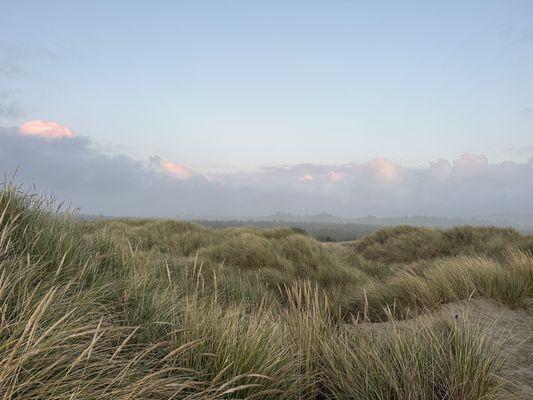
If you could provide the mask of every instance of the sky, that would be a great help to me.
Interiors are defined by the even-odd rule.
[[[9,173],[18,168],[17,180],[53,192],[87,212],[144,215],[210,214],[253,215],[278,211],[302,213],[324,211],[347,216],[413,214],[449,215],[506,212],[532,212],[533,174],[533,2],[528,0],[414,1],[147,1],[50,1],[0,0],[0,171]],[[112,179],[109,169],[128,169]],[[149,186],[153,192],[152,198],[144,194]],[[89,185],[81,191],[80,181]]]

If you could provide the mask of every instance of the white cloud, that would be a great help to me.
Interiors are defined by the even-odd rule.
[[[30,185],[35,184],[38,189],[55,195],[76,207],[81,206],[82,212],[118,215],[173,216],[189,214],[249,216],[269,214],[278,211],[298,213],[312,213],[327,212],[341,216],[380,215],[475,215],[504,212],[533,213],[533,158],[525,163],[508,162],[493,164],[483,155],[464,154],[452,162],[441,159],[429,162],[427,167],[407,168],[384,158],[373,159],[368,162],[339,165],[324,165],[306,164],[265,167],[252,172],[210,174],[208,179],[176,161],[166,161],[156,155],[143,162],[124,155],[108,155],[98,151],[86,137],[66,134],[22,135],[18,128],[0,128],[0,172],[9,176],[19,167],[17,181]],[[59,125],[53,129],[68,129]]]
[[[167,162],[169,161],[161,163],[161,168],[171,176],[177,179],[187,179],[191,178],[194,174],[192,170],[185,166],[181,164],[173,162]]]
[[[328,178],[330,182],[338,182],[342,181],[347,174],[343,172],[331,171],[329,171],[328,174]]]
[[[305,182],[309,182],[313,180],[314,180],[313,176],[309,174],[306,174],[302,176],[297,177],[298,181]]]

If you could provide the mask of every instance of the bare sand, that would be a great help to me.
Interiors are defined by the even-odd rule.
[[[438,312],[451,319],[462,319],[488,327],[493,334],[494,341],[502,344],[501,353],[502,361],[506,360],[500,376],[505,380],[498,400],[533,400],[533,298],[529,310],[512,310],[491,300],[480,298],[444,304]],[[391,323],[363,323],[362,327],[372,330],[379,335]],[[401,324],[416,325],[418,317],[398,322]]]
[[[492,301],[484,299],[471,299],[473,300],[443,305],[443,312],[451,318],[460,318],[467,315],[470,320],[477,320],[481,323],[493,326],[494,335],[496,339],[503,332],[507,332],[507,337],[502,348],[502,356],[508,358],[501,376],[507,381],[507,386],[510,392],[502,393],[501,399],[533,399],[533,315],[532,306],[527,310],[513,310],[499,305]]]

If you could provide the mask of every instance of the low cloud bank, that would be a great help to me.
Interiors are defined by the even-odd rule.
[[[385,158],[376,158],[365,163],[336,165],[321,165],[309,164],[269,167],[245,173],[198,174],[175,160],[165,160],[155,155],[144,161],[140,161],[124,155],[108,155],[98,151],[87,137],[78,136],[70,129],[54,122],[31,121],[18,128],[0,128],[0,170],[8,176],[18,169],[15,181],[34,186],[40,191],[50,193],[89,214],[144,216],[210,215],[255,216],[284,211],[300,214],[325,212],[343,216],[377,215],[382,216],[408,215],[465,216],[499,213],[533,213],[533,158],[525,163],[506,162],[493,164],[483,155],[464,154],[452,162],[442,159],[428,162],[427,166],[419,168],[405,168]]]

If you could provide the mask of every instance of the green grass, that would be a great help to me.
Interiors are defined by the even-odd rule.
[[[288,229],[233,228],[216,231],[186,222],[155,220],[111,220],[80,223],[66,214],[58,214],[54,202],[5,184],[0,193],[0,397],[4,399],[368,399],[392,400],[409,399],[494,399],[502,383],[498,376],[503,359],[488,329],[462,319],[459,323],[425,311],[438,309],[441,304],[471,297],[486,297],[510,307],[526,308],[533,294],[533,239],[508,229],[466,227],[443,231],[403,227],[382,230],[357,242],[325,245],[299,232]]]

